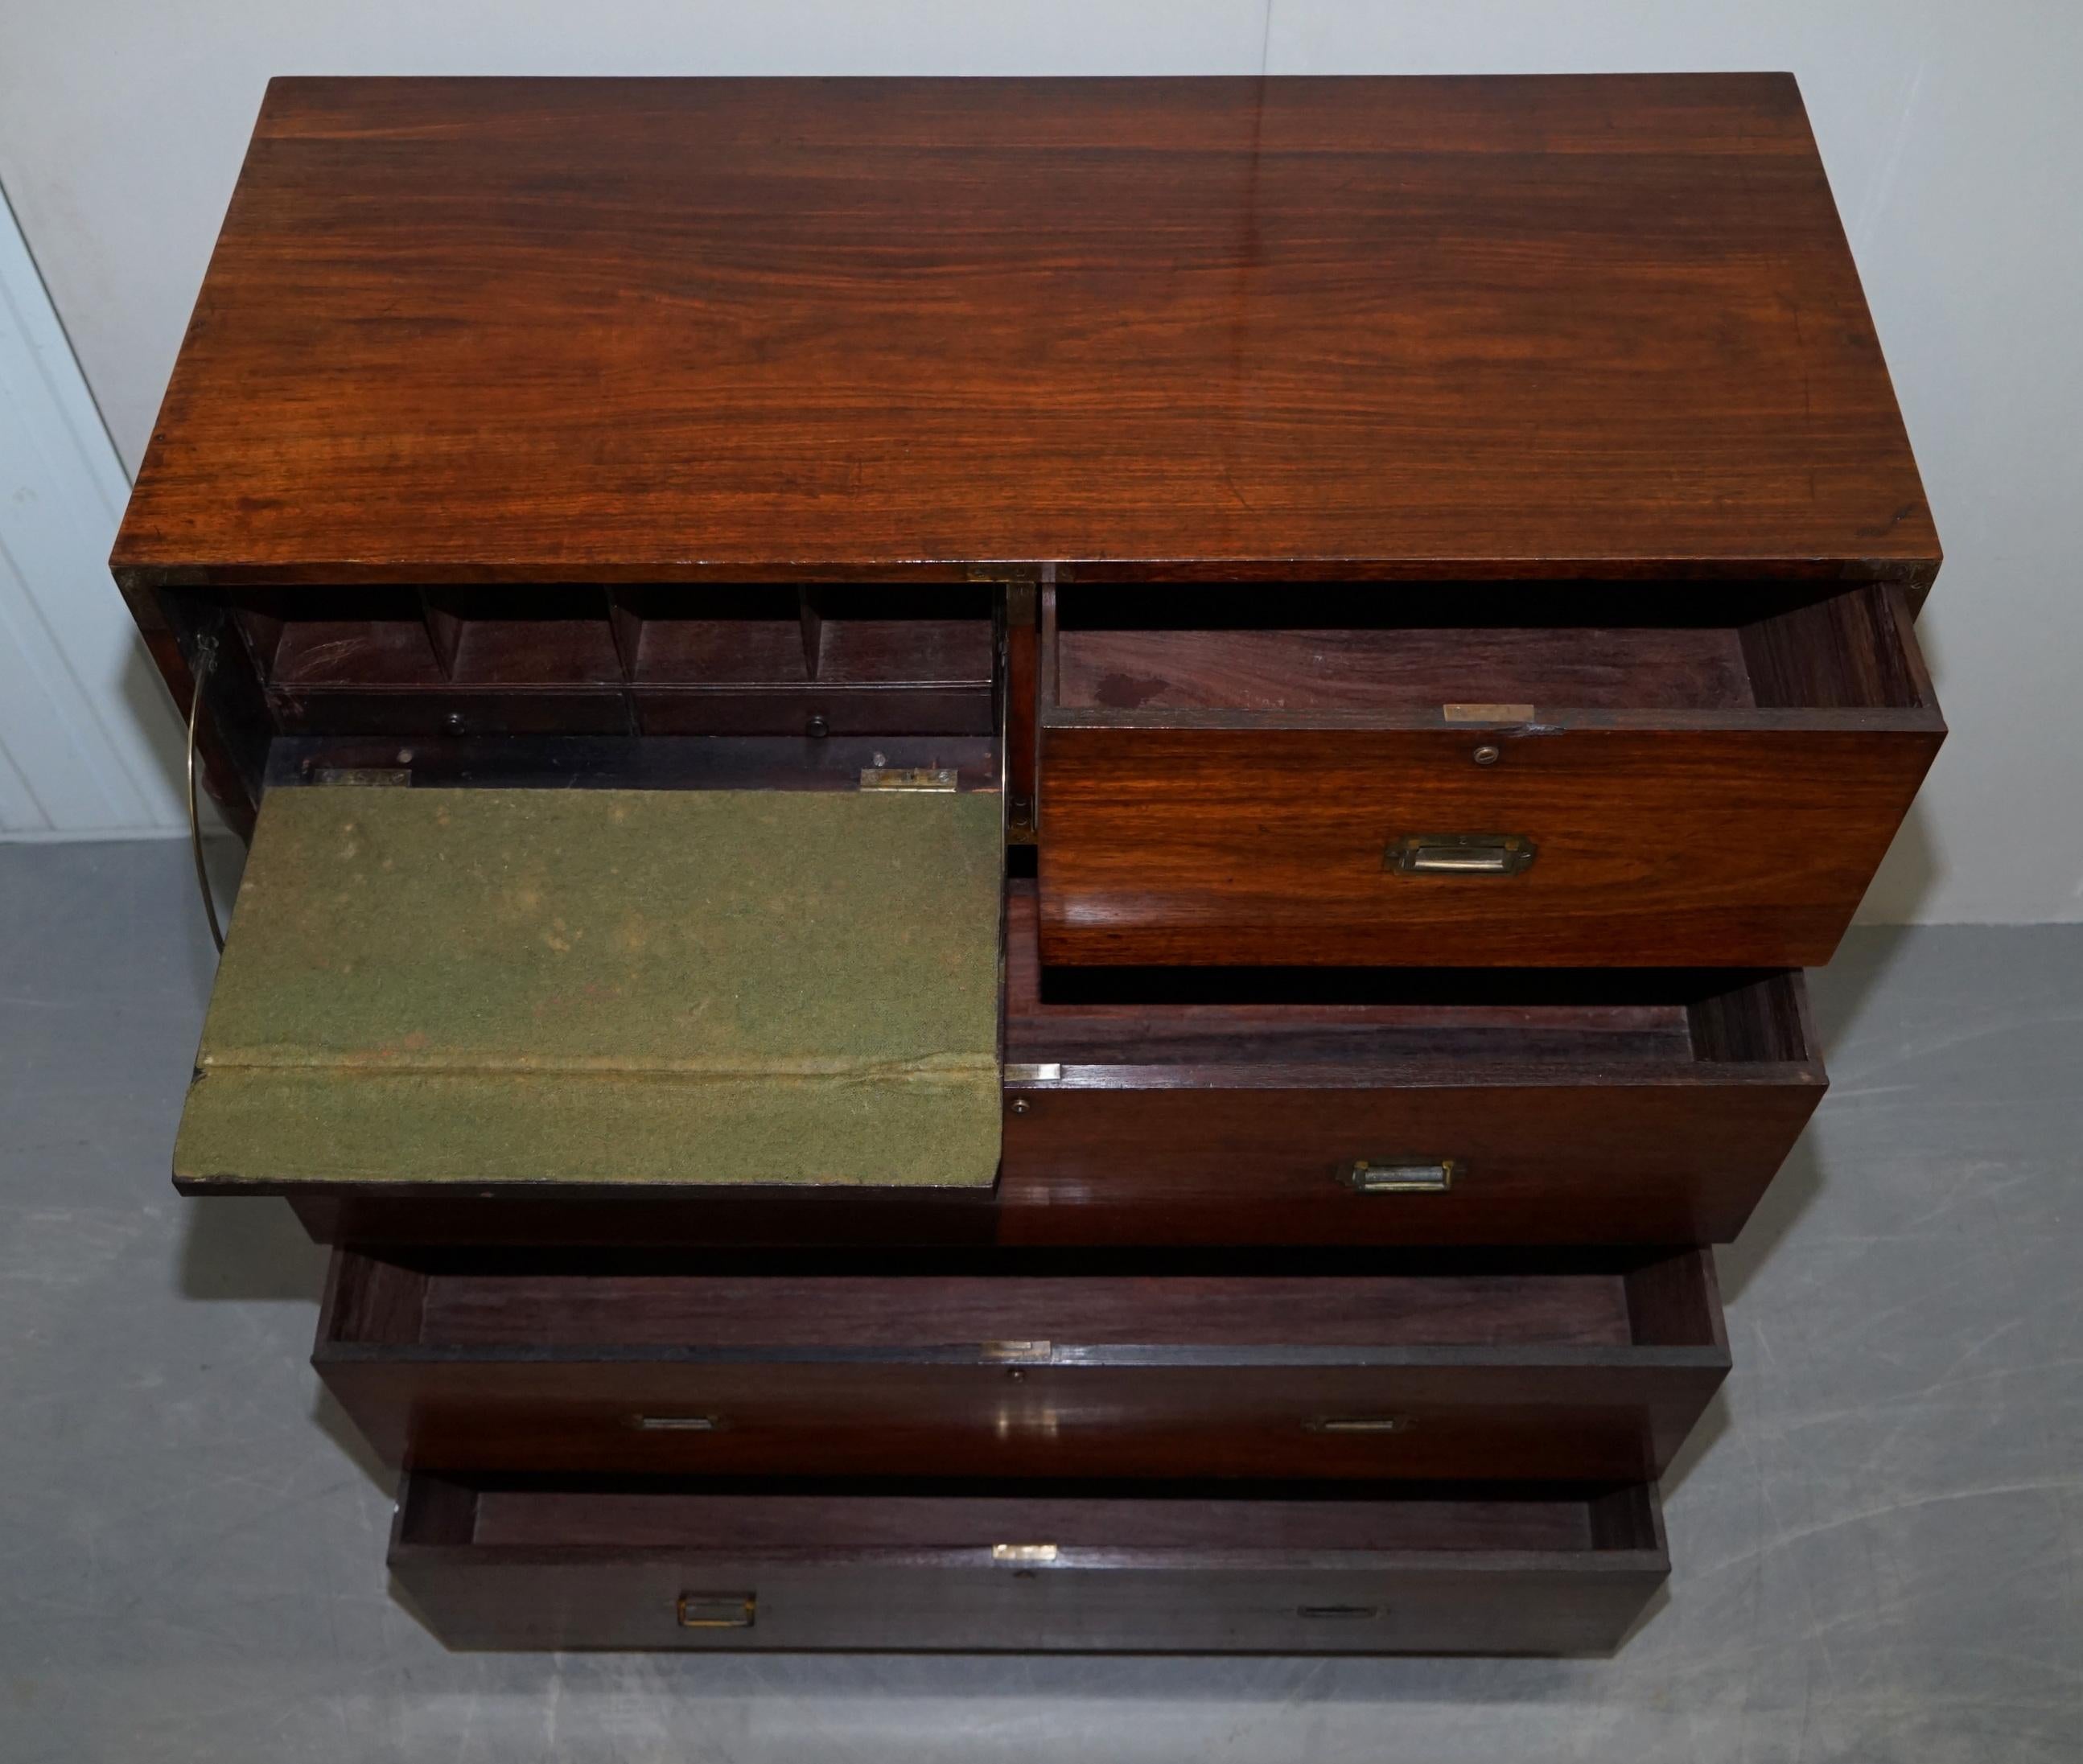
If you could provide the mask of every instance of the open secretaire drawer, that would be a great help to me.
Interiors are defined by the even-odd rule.
[[[1472,583],[1150,588],[1092,579],[1045,592],[1038,686],[1042,954],[1051,964],[1802,966],[1827,962],[1907,809],[1944,733],[1902,589],[1885,585]]]
[[[961,1485],[879,1492],[872,1484],[771,1484],[449,1476],[414,1471],[402,1483],[388,1560],[396,1582],[441,1640],[458,1648],[1603,1654],[1615,1649],[1669,1573],[1668,1555],[1654,1487],[1315,1490],[1276,1486],[1249,1500],[1183,1489],[1136,1495],[1055,1489],[990,1493]]]
[[[1637,1480],[1659,1474],[1725,1376],[1730,1360],[1709,1251],[1685,1251],[1423,1259],[1101,1258],[1084,1262],[970,1251],[912,1256],[683,1256],[667,1262],[336,1251],[314,1358],[325,1384],[384,1457],[421,1467],[790,1475],[1464,1477]]]

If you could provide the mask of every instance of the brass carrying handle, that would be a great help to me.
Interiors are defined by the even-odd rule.
[[[197,733],[205,683],[216,659],[217,639],[205,635],[195,643],[191,702],[187,724],[185,773],[187,809],[192,856],[197,883],[211,935],[218,954],[222,955],[226,942],[206,868],[199,815],[196,758]]]
[[[1384,868],[1395,874],[1468,876],[1508,876],[1523,874],[1535,862],[1538,847],[1524,835],[1495,833],[1409,834],[1390,842],[1384,853]]]
[[[1346,1186],[1362,1194],[1394,1192],[1443,1192],[1449,1190],[1457,1175],[1466,1174],[1464,1159],[1450,1158],[1434,1159],[1354,1160],[1341,1167],[1338,1178]]]
[[[754,1627],[756,1621],[756,1592],[714,1593],[683,1592],[678,1597],[675,1607],[678,1623],[682,1628],[708,1630]]]

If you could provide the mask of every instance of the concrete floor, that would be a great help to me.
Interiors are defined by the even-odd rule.
[[[0,1759],[29,1760],[581,1759],[1346,1759],[2030,1760],[2083,1758],[2083,1314],[2078,1302],[2079,1086],[2083,1086],[2083,927],[1858,932],[1815,988],[1835,1088],[1746,1237],[1720,1255],[1737,1369],[1666,1488],[1675,1571],[1667,1596],[1613,1662],[448,1656],[387,1593],[382,1564],[390,1485],[319,1393],[306,1363],[323,1260],[276,1202],[181,1202],[167,1184],[169,1145],[212,968],[178,845],[0,848]]]

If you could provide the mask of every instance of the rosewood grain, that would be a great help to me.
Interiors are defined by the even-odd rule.
[[[442,1640],[458,1648],[1105,1651],[1316,1653],[1606,1653],[1616,1647],[1669,1571],[1655,1489],[1374,1490],[1337,1500],[1286,1483],[1249,1500],[1194,1489],[1130,1497],[1105,1487],[992,1493],[958,1485],[888,1493],[858,1484],[745,1487],[714,1482],[632,1484],[564,1479],[472,1479],[412,1472],[403,1480],[388,1560],[396,1580]]]
[[[1319,624],[1354,611],[1350,589],[1255,598],[1239,620],[1232,595],[1212,610],[1138,590],[1126,618],[1102,585],[1058,591],[1042,658],[1041,952],[1049,963],[1798,967],[1827,961],[1900,824],[1945,733],[1899,589],[1870,585],[1803,600],[1754,585],[1698,590],[1683,623],[1638,592],[1556,601],[1551,624],[1531,626],[1527,595],[1471,587],[1460,609],[1441,588],[1371,605],[1363,627]],[[1400,875],[1386,856],[1401,838],[1506,835],[1531,845],[1523,873]]]
[[[1928,580],[1938,550],[1876,338],[1794,81],[1770,74],[1454,79],[789,80],[279,79],[271,82],[115,555],[125,573],[330,572],[332,580],[566,580],[632,570],[650,580],[775,565],[912,572],[978,560],[1104,559],[1224,577],[1273,563],[1284,576],[1464,565],[1568,574],[1626,557],[1707,572],[1768,563]]]
[[[1458,79],[769,80],[281,79],[272,82],[111,562],[154,656],[185,711],[198,624],[178,594],[218,587],[715,583],[868,584],[1094,568],[1116,579],[1206,583],[1577,577],[1899,581],[1920,597],[1940,550],[1868,312],[1794,81],[1781,74]],[[282,683],[267,720],[298,733],[981,732],[991,711],[978,696],[639,695],[463,703],[306,695]],[[201,744],[208,779],[236,826],[250,826],[264,761],[214,728]],[[1140,938],[1138,902],[1094,876],[1099,914],[1080,960]],[[504,671],[521,655],[454,632],[450,660]],[[542,658],[560,677],[598,673],[608,652],[590,635],[583,652]]]

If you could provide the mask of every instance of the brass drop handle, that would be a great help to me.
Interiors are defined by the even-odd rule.
[[[687,1629],[713,1630],[754,1627],[756,1621],[756,1592],[737,1593],[682,1592],[675,1602],[678,1627]]]
[[[1466,1174],[1464,1160],[1448,1158],[1434,1159],[1354,1160],[1341,1167],[1338,1178],[1343,1184],[1362,1194],[1400,1192],[1443,1192],[1450,1189],[1457,1175]]]
[[[1533,841],[1522,835],[1498,833],[1434,833],[1407,835],[1390,842],[1384,852],[1384,868],[1393,874],[1460,876],[1510,876],[1522,874],[1532,866],[1538,853]]]

